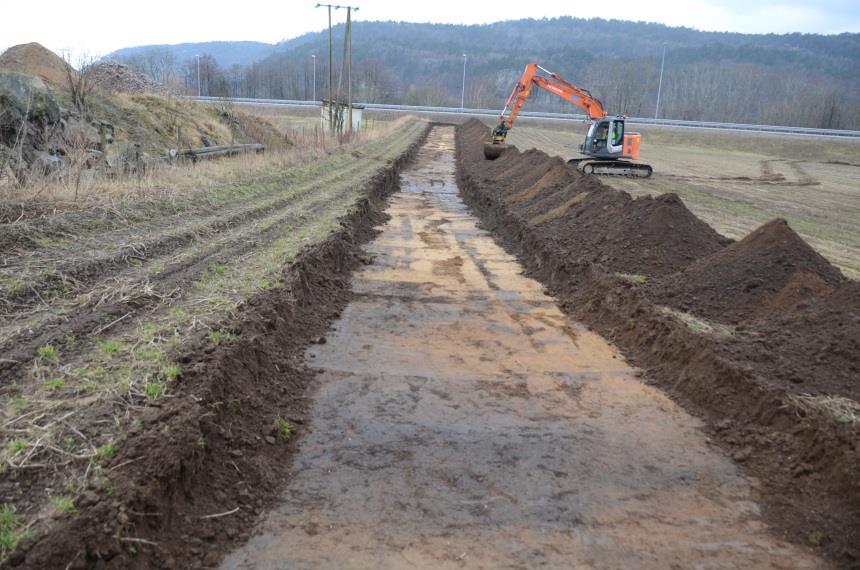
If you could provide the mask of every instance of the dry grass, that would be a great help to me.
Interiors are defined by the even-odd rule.
[[[24,186],[7,177],[0,177],[0,203],[5,203],[11,212],[20,207],[25,214],[28,207],[42,211],[46,208],[62,210],[81,209],[92,207],[115,208],[130,201],[151,200],[169,200],[202,189],[252,179],[263,170],[276,171],[287,169],[325,157],[345,143],[363,144],[384,137],[410,118],[405,117],[396,121],[378,125],[375,129],[358,133],[350,140],[338,139],[318,132],[293,130],[287,134],[292,146],[260,154],[246,154],[235,157],[201,162],[153,160],[143,172],[112,173],[96,168],[87,168],[85,150],[71,157],[70,168],[62,173],[32,176]]]
[[[676,310],[662,305],[659,309],[663,313],[686,325],[688,329],[697,334],[712,335],[719,338],[725,338],[733,336],[736,330],[731,326],[719,323],[711,322],[686,312]]]
[[[290,134],[307,135],[321,131],[320,107],[306,107],[264,106],[236,103],[236,108],[246,114],[260,118],[270,123],[283,132]],[[365,133],[372,132],[384,127],[388,123],[402,116],[402,114],[388,115],[365,110],[363,117],[362,129]]]
[[[816,396],[805,394],[803,395],[792,395],[788,397],[788,406],[794,409],[800,417],[808,417],[812,415],[821,415],[841,424],[845,424],[855,427],[860,427],[860,403],[849,398],[836,396]]]

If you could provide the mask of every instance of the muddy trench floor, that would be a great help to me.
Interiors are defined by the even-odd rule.
[[[306,361],[316,369],[308,431],[300,442],[279,504],[260,520],[251,539],[224,559],[222,568],[378,568],[689,567],[820,567],[825,564],[807,551],[779,539],[761,518],[757,484],[707,439],[700,422],[636,376],[640,375],[609,342],[565,316],[539,283],[523,275],[521,266],[482,229],[459,197],[455,179],[454,127],[436,126],[402,177],[402,190],[389,199],[388,221],[366,251],[373,261],[353,275],[353,297],[325,341],[307,350]]]

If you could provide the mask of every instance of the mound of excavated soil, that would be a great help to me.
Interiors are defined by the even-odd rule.
[[[69,72],[75,77],[78,73],[60,57],[37,42],[13,46],[0,55],[0,70],[7,70],[39,77],[51,88],[57,90],[69,90]]]
[[[487,136],[487,128],[476,119],[462,125],[462,140],[479,140],[479,144],[470,143],[467,148],[460,149],[463,160],[476,163],[492,177],[502,200],[511,204],[511,212],[522,217],[539,235],[556,244],[560,256],[573,262],[597,264],[610,273],[643,274],[647,277],[665,275],[683,269],[698,259],[719,252],[730,242],[692,214],[675,194],[633,199],[630,195],[607,186],[596,177],[584,175],[558,158],[533,149],[522,153],[512,146],[494,161],[485,161],[482,144]]]
[[[603,190],[590,195],[569,209],[567,215],[545,221],[540,229],[548,236],[557,236],[560,251],[572,252],[584,259],[595,262],[611,272],[642,274],[648,277],[668,274],[685,267],[704,256],[720,251],[728,241],[692,214],[675,194],[633,199],[625,192]]]
[[[815,297],[829,294],[833,286],[845,280],[842,274],[790,228],[785,220],[776,219],[761,226],[743,239],[708,257],[701,259],[678,274],[665,277],[650,286],[650,296],[657,302],[710,319],[734,323],[746,320],[754,316],[763,317],[801,306],[807,301]]]
[[[153,80],[146,75],[132,69],[127,65],[112,61],[104,61],[93,65],[89,72],[91,82],[108,94],[119,93],[126,93],[137,94],[144,93],[169,94],[169,88]]]
[[[756,326],[755,331],[762,339],[761,343],[746,346],[745,354],[762,366],[767,368],[781,380],[798,385],[795,391],[804,393],[848,396],[860,402],[860,281],[846,281],[835,287],[829,296],[811,301],[799,308]]]

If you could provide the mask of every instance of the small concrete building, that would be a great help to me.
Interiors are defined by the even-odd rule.
[[[332,117],[335,132],[341,133],[347,130],[348,112],[348,105],[344,102],[336,101],[333,103],[329,100],[323,98],[321,110],[321,121],[322,127],[326,130],[331,130],[330,117]],[[356,132],[360,131],[362,123],[362,118],[364,106],[362,105],[352,104],[352,130]]]

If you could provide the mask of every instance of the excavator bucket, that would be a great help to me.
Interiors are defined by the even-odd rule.
[[[485,142],[483,148],[485,158],[489,160],[494,160],[500,156],[507,149],[507,145],[503,143],[499,143]]]

